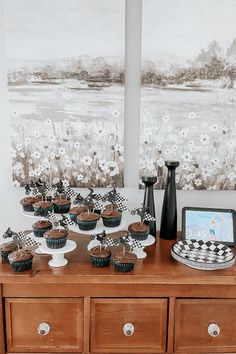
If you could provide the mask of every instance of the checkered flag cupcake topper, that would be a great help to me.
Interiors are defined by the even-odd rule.
[[[73,225],[75,225],[75,222],[71,220],[71,219],[67,217],[63,214],[61,214],[61,219],[57,218],[59,217],[50,212],[48,212],[46,216],[47,219],[51,222],[52,222],[55,227],[59,227],[60,226],[66,229],[69,229],[68,226]]]
[[[72,189],[69,187],[68,186],[65,190],[65,195],[70,198],[75,197],[77,196],[77,192],[76,192]]]
[[[142,248],[145,247],[141,244],[142,243],[134,239],[132,239],[129,243],[129,245],[131,249],[138,248]]]
[[[148,212],[149,208],[143,206],[140,208],[138,208],[131,210],[131,214],[134,215],[136,214],[140,216],[141,220],[141,222],[148,221],[155,221],[155,218],[151,216]]]
[[[117,192],[115,188],[113,188],[113,189],[104,195],[102,199],[105,203],[106,201],[110,202],[112,205],[116,205],[118,210],[123,211],[128,210],[128,208],[122,203],[125,201],[127,201],[127,199],[122,196],[121,195],[121,194]]]
[[[25,235],[23,231],[18,232],[18,233],[11,230],[10,227],[9,227],[3,235],[3,238],[12,238],[14,243],[16,244],[18,248],[23,248],[26,246],[36,246],[40,244],[38,243],[29,237]]]

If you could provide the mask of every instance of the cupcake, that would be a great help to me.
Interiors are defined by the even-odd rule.
[[[70,209],[71,203],[72,202],[66,199],[57,199],[59,200],[54,200],[53,205],[54,203],[54,212],[57,213],[61,214],[62,213],[68,213]]]
[[[1,254],[2,262],[5,263],[9,262],[8,258],[9,254],[18,249],[17,245],[12,241],[10,242],[5,243],[0,246],[0,250]]]
[[[87,211],[79,214],[76,219],[77,221],[77,223],[80,229],[85,231],[92,230],[96,228],[97,221],[98,221],[100,217],[101,216],[97,214],[92,212],[87,212]]]
[[[103,222],[104,226],[109,227],[116,227],[120,225],[121,221],[122,214],[117,210],[104,210],[101,215]]]
[[[82,212],[83,212],[87,211],[87,207],[83,206],[77,206],[75,207],[70,209],[69,211],[69,215],[71,219],[72,220],[76,222],[77,215],[78,215]]]
[[[142,222],[136,222],[129,225],[128,230],[130,233],[132,238],[133,238],[140,241],[145,240],[148,238],[149,232],[149,226],[146,224]]]
[[[43,237],[46,239],[46,243],[48,248],[53,249],[57,249],[61,248],[65,246],[67,241],[68,231],[64,229],[53,229],[44,233]]]
[[[10,253],[8,257],[11,268],[14,272],[20,272],[28,270],[32,268],[33,255],[31,251],[20,249],[22,250],[17,250]]]
[[[55,196],[54,195],[53,201],[61,200],[65,199],[66,200],[70,200],[70,197],[67,196],[63,194],[59,194]]]
[[[48,201],[39,201],[33,204],[34,210],[37,214],[43,216],[47,214],[49,212],[53,212],[53,203]]]
[[[24,211],[29,212],[33,212],[34,210],[33,204],[38,200],[34,197],[26,197],[20,200],[20,204],[22,205]]]
[[[34,234],[37,237],[43,237],[44,233],[49,230],[52,229],[52,223],[50,221],[46,220],[40,220],[38,221],[32,225]]]
[[[111,256],[111,252],[108,247],[102,246],[94,246],[90,251],[90,260],[92,265],[98,267],[104,267],[109,265]]]
[[[115,270],[119,272],[128,272],[133,270],[134,264],[137,258],[137,257],[134,253],[126,251],[125,253],[122,251],[116,255],[113,260],[115,266]]]

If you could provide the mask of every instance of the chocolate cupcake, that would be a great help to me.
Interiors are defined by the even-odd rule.
[[[20,272],[28,270],[32,268],[33,255],[31,251],[20,249],[22,250],[17,250],[10,253],[8,257],[11,268],[14,272]]]
[[[119,226],[121,222],[122,214],[117,210],[104,210],[101,215],[103,222],[104,226],[109,227],[115,227]]]
[[[149,234],[149,230],[150,230],[148,225],[142,222],[136,222],[129,225],[128,230],[130,233],[132,238],[133,238],[140,241],[145,240],[147,239]]]
[[[34,210],[38,215],[44,216],[49,212],[53,212],[53,203],[48,201],[39,201],[33,204]]]
[[[76,222],[77,215],[78,215],[82,212],[83,212],[87,211],[87,207],[83,206],[77,206],[75,207],[70,209],[69,211],[69,215],[71,219],[72,220]]]
[[[66,244],[68,235],[68,231],[64,229],[53,229],[46,232],[43,237],[46,239],[46,243],[48,248],[53,249],[58,249],[64,247]]]
[[[113,259],[114,264],[115,266],[115,270],[119,272],[128,272],[133,270],[134,264],[137,258],[137,257],[134,253],[130,252],[126,251],[128,252],[123,253],[123,251],[122,251],[116,255]]]
[[[70,209],[71,203],[72,202],[66,199],[57,199],[59,200],[54,200],[53,205],[54,203],[54,212],[57,213],[61,214],[66,213],[68,213]]]
[[[20,200],[20,204],[22,205],[24,211],[29,212],[33,212],[34,210],[33,204],[38,201],[37,200],[35,197],[26,197]]]
[[[53,201],[62,200],[70,200],[70,197],[67,196],[63,194],[59,194],[55,196],[54,195]]]
[[[0,250],[1,254],[2,262],[5,263],[9,262],[8,255],[9,257],[9,254],[18,249],[17,245],[12,241],[10,242],[5,243],[0,246]]]
[[[90,260],[92,265],[98,267],[104,267],[109,265],[111,256],[111,252],[108,247],[102,246],[94,246],[90,251]]]
[[[87,231],[92,230],[96,228],[97,221],[98,221],[100,217],[101,216],[97,214],[92,212],[81,212],[77,217],[77,223],[80,229],[80,230]]]
[[[52,223],[50,221],[46,220],[40,220],[38,221],[32,225],[34,234],[37,237],[43,237],[44,233],[49,230],[52,229]]]

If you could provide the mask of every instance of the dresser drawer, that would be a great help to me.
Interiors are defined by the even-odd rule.
[[[129,353],[158,353],[165,352],[166,348],[167,309],[167,299],[91,299],[91,352],[106,353]]]
[[[59,299],[55,298],[49,299],[19,298],[8,298],[5,300],[6,320],[7,350],[9,352],[83,352],[83,299]]]
[[[201,299],[184,299],[182,300],[177,300],[175,314],[175,342],[174,346],[176,352],[228,352],[236,352],[236,300],[227,300],[211,299],[207,300]]]

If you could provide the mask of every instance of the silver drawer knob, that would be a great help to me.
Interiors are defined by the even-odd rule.
[[[131,323],[126,323],[123,327],[123,331],[126,336],[130,336],[133,335],[134,331],[134,325]]]
[[[42,322],[44,323],[39,324],[38,329],[38,333],[40,336],[44,336],[48,334],[50,330],[50,325],[48,323]]]
[[[208,332],[210,336],[215,337],[217,337],[220,333],[220,328],[217,324],[213,323],[212,323],[210,324],[209,324],[208,328]]]

